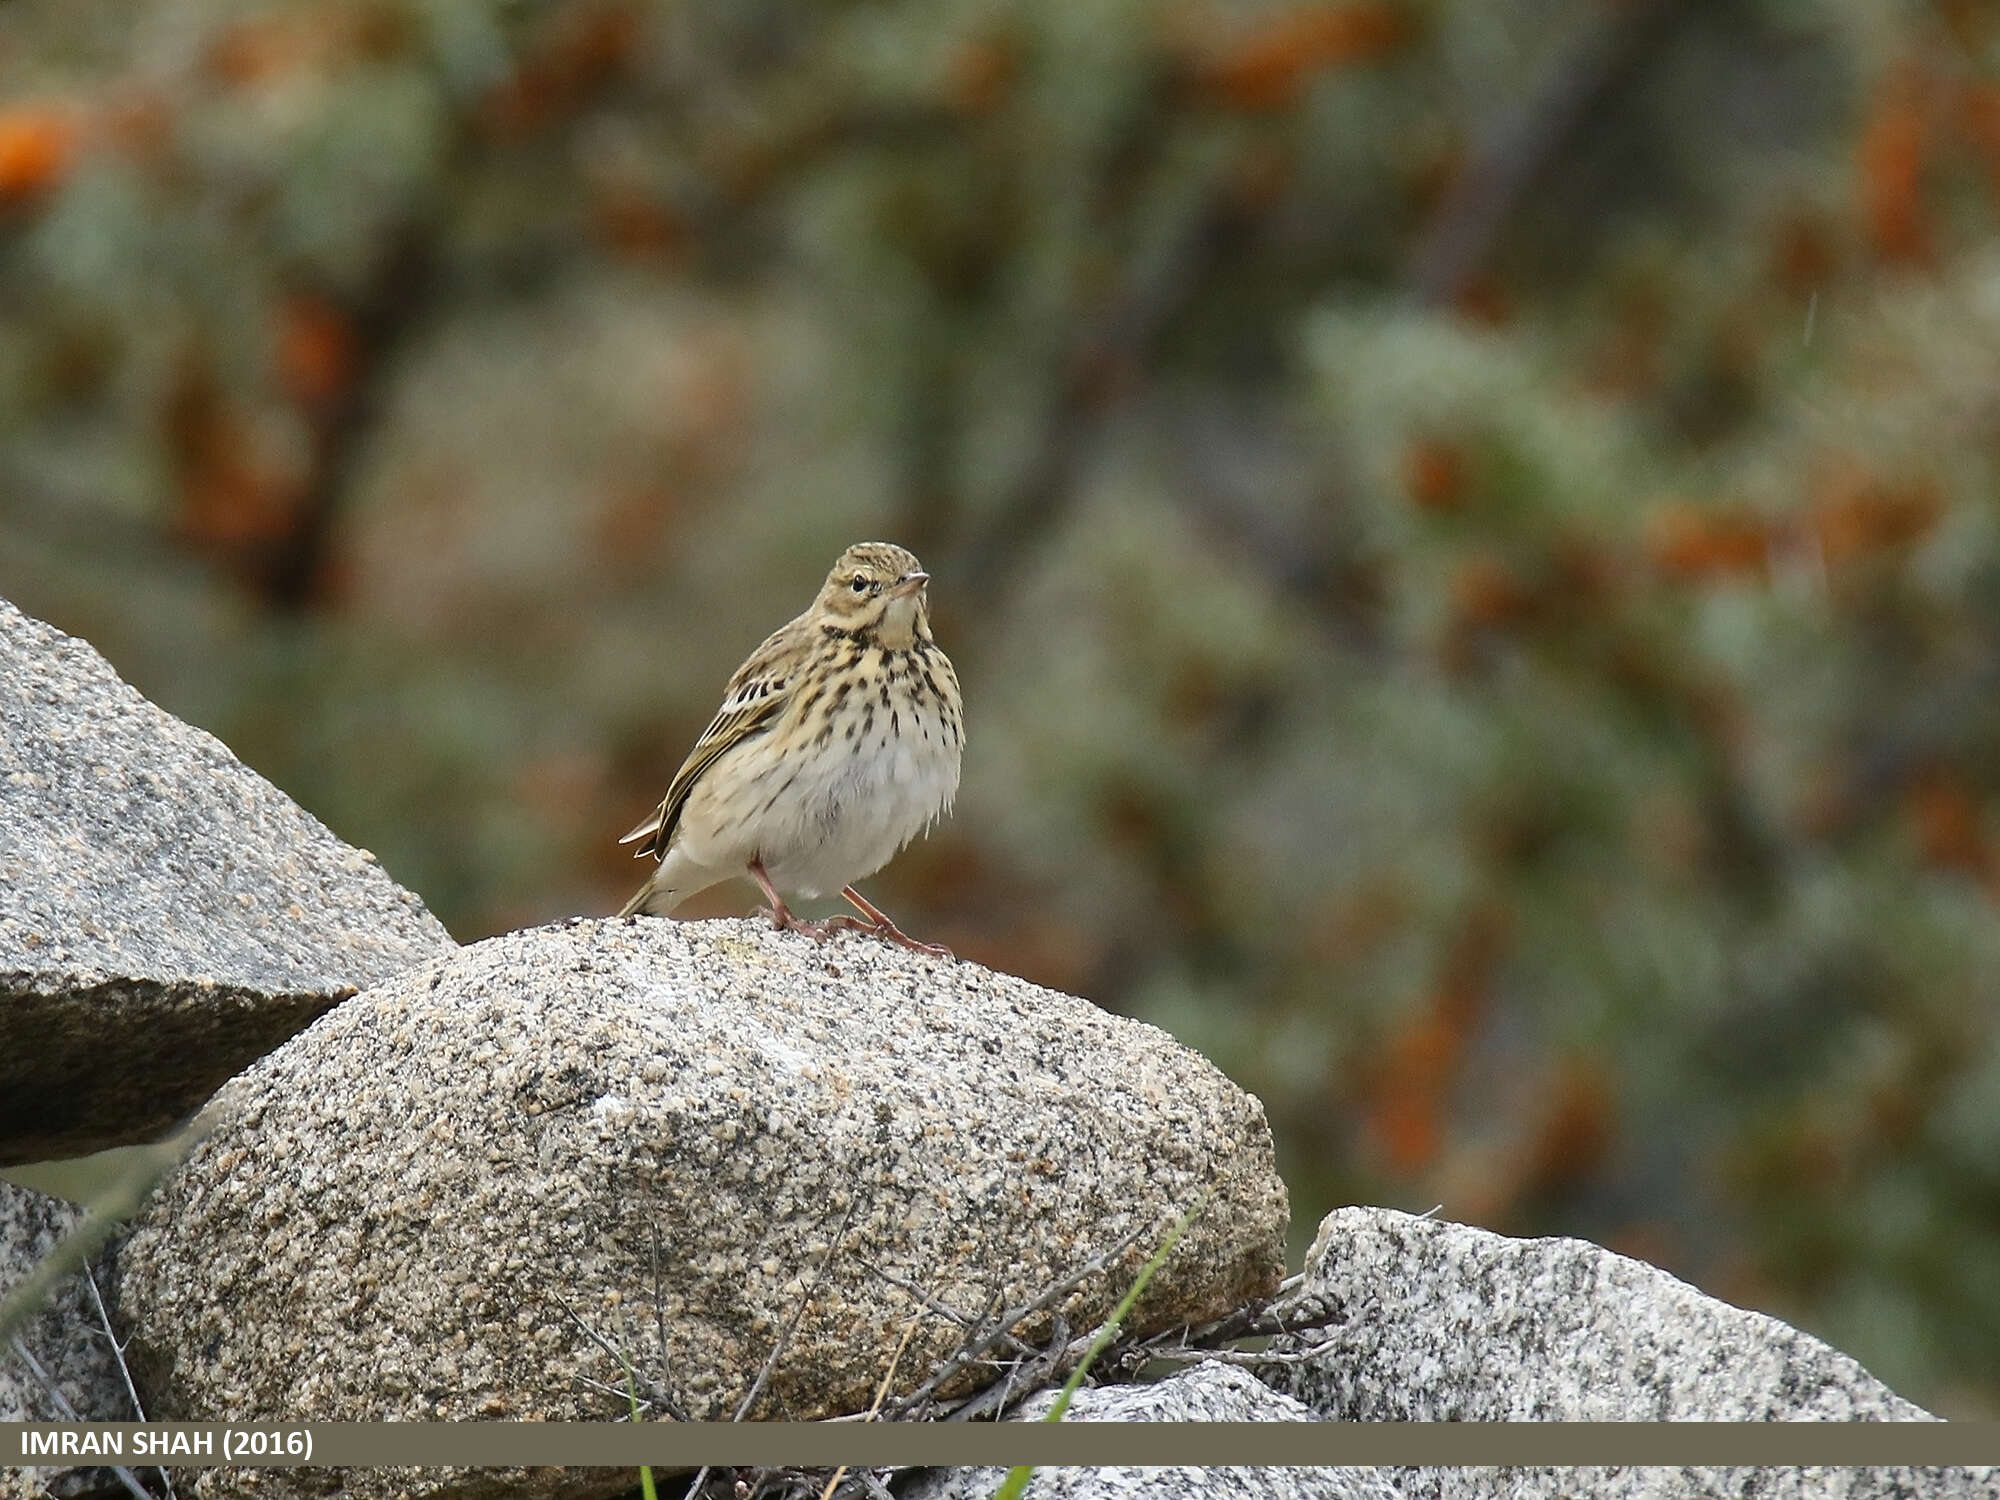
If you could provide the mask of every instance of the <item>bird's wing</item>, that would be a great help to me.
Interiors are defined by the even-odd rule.
[[[740,666],[728,683],[722,705],[674,777],[665,796],[654,812],[620,838],[620,844],[642,841],[634,857],[665,856],[686,803],[700,777],[726,752],[770,728],[780,715],[797,683],[801,664],[795,640],[804,617],[775,632]]]

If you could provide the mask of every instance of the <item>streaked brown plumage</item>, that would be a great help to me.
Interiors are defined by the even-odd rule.
[[[849,547],[835,564],[810,608],[767,638],[730,679],[721,709],[683,762],[658,808],[622,838],[661,863],[620,914],[663,913],[700,890],[745,872],[763,889],[774,925],[823,936],[837,926],[854,926],[921,951],[946,952],[910,939],[853,888],[949,808],[957,786],[963,740],[960,689],[951,663],[932,638],[924,593],[928,578],[912,553],[891,543],[869,542]],[[779,892],[821,896],[838,889],[867,920],[843,916],[812,924],[792,915]]]

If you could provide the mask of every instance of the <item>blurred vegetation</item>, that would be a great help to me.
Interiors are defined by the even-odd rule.
[[[1266,1100],[1302,1235],[1335,1203],[1378,1201],[1526,1233],[1582,1233],[1808,1327],[1946,1414],[2000,1416],[2000,18],[1985,0],[1400,0],[849,4],[325,0],[292,4],[15,0],[0,24],[0,594],[96,643],[142,690],[208,728],[424,896],[462,939],[620,902],[640,875],[612,840],[652,803],[747,648],[803,604],[839,546],[867,535],[905,541],[932,568],[940,634],[966,682],[971,739],[958,815],[871,887],[910,931],[1171,1028]],[[748,909],[748,885],[705,897],[697,913]]]

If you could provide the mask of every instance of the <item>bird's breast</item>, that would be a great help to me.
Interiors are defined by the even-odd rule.
[[[827,723],[806,726],[798,742],[813,748],[785,771],[786,793],[772,804],[766,826],[758,832],[766,866],[778,887],[810,896],[829,894],[880,869],[901,848],[949,808],[959,781],[961,737],[955,717],[943,701],[893,693],[885,707],[876,682],[857,685]]]

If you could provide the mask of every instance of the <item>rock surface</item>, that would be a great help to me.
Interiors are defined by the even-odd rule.
[[[1312,1361],[1268,1368],[1265,1378],[1325,1419],[1359,1421],[1608,1421],[1931,1420],[1845,1355],[1775,1319],[1712,1299],[1660,1269],[1572,1238],[1512,1239],[1467,1226],[1359,1206],[1327,1216],[1306,1259],[1307,1291],[1327,1320],[1323,1330],[1272,1342],[1275,1352],[1317,1351]],[[1757,1497],[1973,1497],[2000,1493],[2000,1474],[1962,1469],[1423,1469],[1395,1471],[1397,1489],[1414,1500],[1588,1494],[1615,1497],[1706,1495]]]
[[[88,1286],[81,1276],[70,1278],[20,1333],[22,1344],[61,1396],[61,1403],[7,1341],[0,1341],[0,1422],[91,1421],[133,1421],[132,1409]],[[0,1296],[14,1287],[82,1217],[81,1209],[0,1178]],[[108,1470],[42,1466],[0,1467],[0,1500],[88,1492],[115,1483]]]
[[[92,648],[0,602],[0,1165],[74,1155],[152,1138],[198,1107],[222,1081],[351,993],[452,948],[451,938],[416,898],[237,759],[218,741],[145,701]]]
[[[1383,1471],[1404,1500],[1569,1500],[1581,1496],[1611,1500],[1990,1500],[1996,1492],[1993,1471],[1937,1468],[1828,1467],[1647,1467],[1481,1468],[1426,1468]]]
[[[1897,1396],[1850,1358],[1776,1319],[1721,1303],[1657,1268],[1572,1238],[1512,1239],[1472,1227],[1380,1209],[1340,1209],[1324,1220],[1306,1259],[1307,1291],[1335,1312],[1325,1331],[1309,1336],[1322,1357],[1273,1371],[1268,1378],[1328,1419],[1418,1421],[1600,1421],[1925,1420],[1929,1414]],[[1293,1352],[1304,1341],[1280,1338],[1273,1348]]]
[[[131,1408],[87,1286],[81,1276],[69,1279],[59,1294],[22,1330],[21,1339],[73,1411],[88,1421],[132,1421]],[[0,1295],[14,1287],[82,1217],[84,1210],[0,1178]],[[0,1422],[67,1420],[43,1383],[10,1351],[0,1344]]]
[[[1207,1206],[1149,1288],[1134,1327],[1211,1318],[1273,1287],[1282,1272],[1286,1203],[1261,1105],[1161,1031],[971,964],[931,961],[853,933],[821,945],[757,922],[636,919],[574,922],[480,942],[353,999],[254,1067],[220,1096],[221,1122],[155,1200],[120,1254],[119,1315],[148,1388],[173,1416],[333,1420],[606,1419],[622,1414],[622,1348],[645,1384],[698,1418],[729,1418],[775,1346],[784,1343],[753,1416],[806,1419],[864,1410],[913,1322],[893,1390],[907,1393],[962,1337],[936,1306],[968,1314],[1020,1303],[1138,1230],[1136,1241],[1060,1308],[1073,1330],[1099,1321],[1183,1211],[1206,1192]]]
[[[1180,1500],[1184,1497],[1240,1497],[1244,1500],[1287,1500],[1291,1497],[1316,1497],[1320,1500],[1396,1500],[1397,1492],[1383,1471],[1349,1467],[1269,1466],[1246,1467],[1153,1465],[1142,1467],[1050,1467],[1036,1470],[1025,1493],[1029,1500]],[[1316,1422],[1309,1408],[1276,1392],[1242,1369],[1205,1363],[1156,1383],[1079,1389],[1063,1420],[1080,1422]],[[899,1491],[903,1500],[989,1500],[1005,1477],[1005,1469],[969,1467],[926,1471]],[[1027,1401],[1010,1420],[1041,1421],[1052,1407],[1057,1394],[1049,1390]]]

